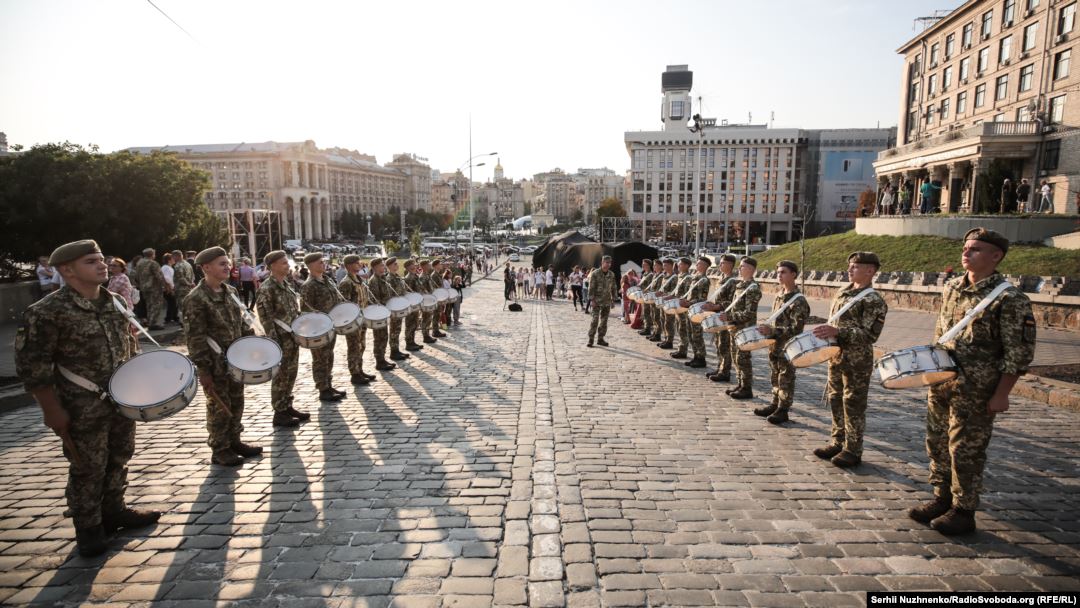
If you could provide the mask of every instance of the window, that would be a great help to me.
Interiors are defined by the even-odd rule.
[[[912,82],[909,88],[909,94],[908,101],[909,105],[913,103],[917,100],[918,94],[918,82]]]
[[[669,117],[673,119],[680,119],[684,118],[684,101],[679,100],[677,101],[671,101],[671,107]]]
[[[913,64],[913,73],[918,76],[922,71],[922,55],[918,53],[915,57]]]
[[[932,97],[937,94],[937,74],[930,76],[928,80],[928,95]]]
[[[989,37],[992,31],[993,11],[991,10],[983,14],[982,18],[981,29],[981,35],[984,39]]]
[[[1012,36],[1010,35],[1001,39],[999,43],[999,63],[1004,63],[1011,59]]]
[[[993,116],[993,122],[1005,122],[1006,118],[1006,117],[1005,113],[999,113]]]
[[[1003,8],[1003,14],[1002,18],[1003,22],[1003,26],[1007,27],[1014,22],[1015,16],[1016,0],[1005,0]]]
[[[970,57],[966,57],[960,61],[959,68],[959,77],[962,81],[966,81],[969,77],[970,63]]]
[[[932,104],[927,106],[925,112],[924,117],[925,115],[925,121],[928,126],[933,124],[934,114],[935,109]]]
[[[953,67],[949,66],[943,70],[942,81],[942,90],[943,92],[948,90],[952,84]]]
[[[956,111],[957,115],[962,114],[966,112],[967,92],[962,92],[957,95]]]
[[[1069,33],[1073,30],[1075,19],[1077,3],[1074,2],[1060,9],[1058,17],[1057,28],[1057,35],[1063,35]]]
[[[1003,75],[996,78],[995,100],[1003,100],[1007,98],[1008,75]]]
[[[1044,150],[1044,154],[1043,169],[1048,171],[1057,169],[1060,156],[1061,139],[1047,141]]]
[[[1017,109],[1016,118],[1016,122],[1027,122],[1031,121],[1031,112],[1027,105]]]
[[[951,34],[946,37],[945,46],[945,58],[948,59],[952,57],[955,51],[955,34]]]
[[[1032,87],[1034,64],[1030,64],[1020,69],[1019,84],[1019,92],[1024,92],[1030,90]]]
[[[1067,77],[1069,73],[1071,54],[1071,49],[1067,49],[1056,54],[1055,56],[1053,70],[1053,79],[1055,80]]]
[[[909,113],[907,124],[909,137],[916,129],[918,120],[917,111],[913,111]]]
[[[1049,114],[1051,123],[1059,123],[1062,121],[1066,95],[1062,95],[1050,99]]]
[[[961,43],[964,49],[970,48],[972,44],[973,31],[974,25],[973,23],[968,23],[963,27],[962,34],[962,39]]]
[[[949,98],[946,98],[941,101],[940,110],[940,117],[943,123],[949,116],[951,101]]]
[[[940,47],[939,43],[935,43],[931,46],[930,55],[930,67],[933,68],[938,64]]]
[[[974,107],[978,108],[983,106],[985,102],[986,84],[981,84],[976,87],[975,92]]]
[[[1025,4],[1026,11],[1032,11],[1039,5],[1039,0],[1026,0],[1026,6]]]
[[[980,50],[978,54],[977,65],[977,74],[981,74],[986,71],[988,66],[989,54],[989,46]]]
[[[1022,52],[1028,52],[1034,49],[1036,45],[1036,39],[1038,28],[1038,21],[1025,27],[1023,33]]]

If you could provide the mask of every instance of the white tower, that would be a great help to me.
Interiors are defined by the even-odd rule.
[[[688,121],[693,114],[692,110],[690,92],[692,87],[693,73],[688,69],[688,65],[668,65],[662,76],[662,91],[664,98],[661,113],[661,117],[665,131],[678,130],[686,130]]]
[[[503,168],[501,164],[501,158],[497,159],[497,164],[494,169],[494,178],[496,182],[504,178],[504,173]]]

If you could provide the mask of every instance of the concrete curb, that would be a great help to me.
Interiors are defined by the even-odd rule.
[[[1080,412],[1080,385],[1064,382],[1029,374],[1022,377],[1013,390],[1013,394],[1056,407],[1061,407]]]

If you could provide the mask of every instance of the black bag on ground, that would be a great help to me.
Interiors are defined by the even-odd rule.
[[[511,311],[516,312],[520,312],[523,310],[520,304],[516,303],[517,302],[513,302],[508,305],[508,309]]]

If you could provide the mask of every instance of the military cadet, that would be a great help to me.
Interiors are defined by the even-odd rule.
[[[934,488],[934,500],[909,510],[910,517],[947,535],[970,533],[976,530],[975,511],[978,507],[987,450],[996,414],[1009,410],[1008,397],[1018,378],[1026,372],[1033,358],[1036,339],[1036,324],[1028,297],[1017,288],[1008,286],[952,340],[943,344],[957,364],[957,378],[929,388],[926,447],[930,462],[929,481]],[[997,232],[977,227],[966,234],[961,260],[966,273],[948,282],[943,290],[942,305],[935,329],[935,341],[1006,280],[996,269],[1008,251],[1009,241]]]
[[[416,310],[406,315],[404,331],[406,345],[405,351],[419,351],[424,347],[417,343],[415,338],[421,316],[421,311],[418,306]],[[415,282],[410,283],[410,279],[414,277],[419,267],[417,260],[410,258],[404,263],[406,275],[401,281],[404,289],[403,293],[420,293],[416,287]]]
[[[432,290],[430,282],[426,275],[430,272],[430,262],[426,259],[420,259],[418,262],[407,268],[408,273],[405,280],[410,290],[423,295],[431,294]],[[431,334],[431,311],[421,309],[420,314],[420,330],[425,344],[435,343],[437,340]]]
[[[339,291],[347,302],[354,303],[362,309],[371,303],[367,286],[359,275],[361,259],[358,255],[350,254],[342,260],[347,273],[339,286]],[[366,339],[367,327],[361,326],[358,330],[346,335],[347,353],[347,361],[353,385],[366,385],[377,378],[373,375],[368,374],[363,371],[363,357],[366,345]]]
[[[431,336],[438,338],[447,337],[446,333],[442,332],[440,326],[441,318],[449,302],[443,302],[438,305],[432,316],[431,327]],[[428,277],[433,290],[443,288],[442,270],[442,261],[438,258],[431,259],[431,270]]]
[[[186,322],[186,340],[190,358],[198,368],[199,380],[206,396],[208,443],[213,452],[211,463],[235,467],[243,462],[242,457],[253,457],[262,453],[262,448],[244,443],[241,439],[244,405],[244,384],[237,381],[229,374],[225,354],[232,342],[244,336],[253,335],[253,330],[245,324],[241,305],[236,302],[237,292],[228,282],[231,266],[225,249],[216,246],[202,251],[194,259],[205,275],[183,302],[183,311]]]
[[[617,293],[617,286],[614,273],[610,270],[612,262],[612,256],[604,255],[602,259],[600,268],[592,271],[589,276],[589,290],[587,296],[593,303],[592,318],[589,329],[587,347],[593,347],[595,335],[597,344],[604,347],[609,345],[604,339],[606,334],[609,312]]]
[[[673,315],[668,315],[679,338],[679,345],[677,350],[669,356],[676,359],[685,359],[690,346],[689,324],[687,316],[683,313],[677,313]],[[692,261],[687,257],[679,258],[678,271],[679,279],[673,293],[681,302],[685,299],[686,293],[694,278],[690,270]]]
[[[321,252],[312,252],[303,257],[310,274],[300,289],[300,307],[303,312],[317,312],[328,313],[337,304],[345,300],[330,277],[325,276],[326,263]],[[333,387],[332,375],[336,340],[331,340],[331,343],[323,347],[310,349],[312,358],[312,374],[321,401],[340,401],[347,393]]]
[[[719,279],[719,285],[706,309],[718,313],[728,307],[734,298],[735,289],[739,281],[738,277],[734,276],[734,269],[736,258],[733,254],[723,254],[720,258],[719,269],[716,275]],[[714,334],[714,343],[717,354],[717,369],[713,372],[706,373],[706,377],[715,382],[729,382],[732,363],[731,347],[732,335],[726,331],[721,331]]]
[[[654,294],[654,303],[650,305],[648,310],[651,314],[653,323],[653,333],[646,338],[652,342],[662,343],[664,339],[663,333],[664,331],[663,316],[660,304],[662,293],[662,288],[664,284],[670,277],[672,270],[673,264],[669,257],[657,261],[657,275],[650,286]]]
[[[282,357],[278,372],[271,381],[271,404],[274,411],[273,425],[281,427],[295,427],[302,421],[310,420],[310,414],[296,410],[293,406],[293,391],[298,371],[299,348],[289,328],[299,314],[298,295],[292,288],[288,277],[290,270],[286,252],[281,250],[269,252],[264,258],[264,264],[272,274],[261,284],[256,296],[256,310],[267,338],[275,340],[281,349]]]
[[[393,295],[390,285],[385,275],[387,271],[383,258],[376,258],[369,261],[372,274],[368,281],[368,285],[371,297],[374,298],[375,303],[385,306]],[[396,364],[386,360],[386,350],[388,341],[389,331],[386,327],[373,330],[374,336],[374,355],[376,362],[376,370],[383,371],[389,371],[396,368]]]
[[[399,260],[395,257],[391,256],[384,261],[386,271],[384,278],[390,289],[391,297],[403,297],[407,288],[399,273]],[[391,360],[398,361],[408,359],[411,355],[401,352],[400,347],[402,328],[402,319],[392,315],[389,320],[388,340]]]
[[[182,306],[183,301],[193,288],[195,284],[195,279],[193,267],[184,259],[183,252],[175,249],[172,253],[172,258],[177,261],[174,266],[174,294],[178,309]],[[180,315],[181,323],[183,320],[182,315]]]
[[[64,286],[28,307],[15,337],[15,362],[18,375],[42,409],[44,424],[62,439],[64,456],[69,460],[66,500],[75,528],[77,548],[82,556],[96,556],[107,550],[107,536],[122,528],[131,529],[154,524],[160,516],[158,512],[131,509],[125,505],[124,495],[127,482],[127,464],[135,451],[135,422],[119,413],[112,402],[100,399],[101,390],[89,390],[90,382],[104,388],[113,372],[136,353],[137,345],[124,315],[116,307],[112,298],[118,297],[101,286],[109,275],[97,242],[85,239],[60,246],[51,255],[48,263],[64,278]]]
[[[152,248],[147,248],[142,251],[143,257],[136,267],[137,286],[141,297],[145,302],[149,328],[155,330],[162,330],[166,312],[166,304],[164,293],[167,286],[160,265],[156,260],[156,251]]]
[[[663,340],[657,346],[662,349],[669,350],[674,348],[674,340],[676,329],[675,316],[667,314],[662,306],[658,304],[657,308],[658,312],[657,316],[662,327]],[[661,285],[660,290],[661,295],[667,297],[671,297],[675,296],[679,283],[682,279],[682,275],[674,271],[676,262],[673,258],[664,262],[665,272],[669,271],[669,260],[670,262],[671,271]]]
[[[695,273],[689,281],[689,285],[684,291],[682,305],[688,308],[707,299],[710,283],[707,273],[712,261],[702,255],[695,263]],[[688,313],[681,313],[687,327],[693,352],[693,358],[684,365],[693,368],[704,368],[706,364],[706,357],[704,339],[701,324],[690,322]]]
[[[638,284],[642,294],[649,290],[651,282],[656,275],[652,271],[652,261],[648,259],[642,259],[642,274],[641,279]],[[639,335],[646,336],[651,335],[652,325],[651,312],[646,304],[642,301],[637,304],[642,307],[641,317],[643,321],[643,327],[638,331]]]
[[[754,279],[757,266],[757,260],[745,255],[739,262],[739,280],[735,285],[732,310],[719,312],[721,319],[732,324],[728,330],[729,336],[729,352],[736,369],[737,385],[724,391],[734,399],[749,399],[753,397],[752,385],[753,381],[751,352],[739,350],[734,339],[735,333],[756,323],[758,304],[762,295],[760,287]]]
[[[830,459],[835,466],[846,468],[858,465],[861,461],[869,384],[874,362],[873,344],[877,341],[883,328],[888,309],[887,305],[880,295],[872,291],[864,296],[831,325],[819,325],[813,329],[813,335],[822,340],[834,339],[841,352],[828,362],[827,396],[832,414],[831,444],[813,451],[821,459]],[[848,258],[848,273],[851,283],[838,292],[831,304],[830,317],[849,301],[871,288],[873,278],[880,267],[879,257],[874,252],[854,252]]]
[[[789,420],[789,412],[794,400],[795,368],[784,355],[784,347],[789,340],[803,331],[805,323],[810,314],[810,306],[801,293],[795,281],[798,275],[798,266],[790,260],[783,260],[777,264],[777,276],[780,287],[773,301],[772,312],[783,310],[769,325],[759,325],[758,328],[762,335],[775,340],[769,349],[770,377],[772,388],[772,401],[769,406],[761,407],[754,410],[755,415],[765,417],[771,424],[780,424]]]

